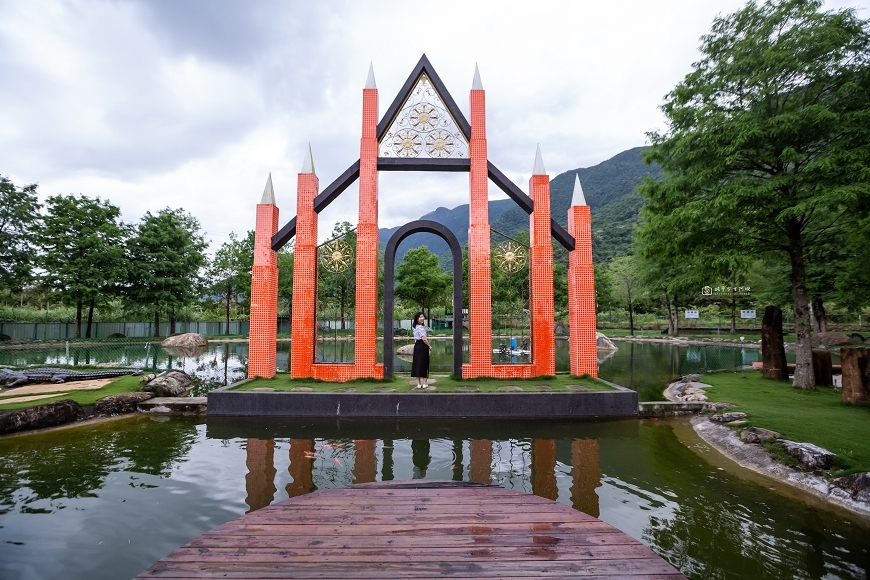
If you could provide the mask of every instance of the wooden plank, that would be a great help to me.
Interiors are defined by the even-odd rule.
[[[502,578],[507,575],[517,577],[540,578],[570,575],[577,577],[612,574],[635,575],[657,574],[662,575],[673,574],[674,569],[661,558],[656,557],[648,559],[635,559],[575,562],[546,561],[472,562],[427,562],[389,563],[371,562],[369,566],[363,567],[358,563],[333,562],[303,563],[288,565],[269,563],[198,563],[161,561],[140,576],[144,578],[174,577],[179,578],[223,578],[227,579],[250,578],[307,578],[316,579],[331,578],[408,578],[453,576],[462,574],[478,578]]]
[[[641,543],[623,533],[614,531],[595,533],[567,533],[540,535],[531,535],[527,533],[512,535],[507,534],[485,535],[401,535],[355,536],[352,545],[357,548],[393,547],[400,548],[456,548],[480,546],[503,546],[556,545],[575,546],[598,545],[637,545]],[[239,547],[243,546],[253,548],[285,548],[289,549],[308,548],[343,548],[350,545],[347,536],[327,535],[312,536],[290,535],[276,535],[260,536],[256,535],[204,534],[186,545],[190,547],[216,548]]]
[[[353,488],[325,490],[270,506],[223,525],[183,546],[138,576],[142,578],[441,578],[616,578],[684,578],[681,574],[641,543],[601,521],[563,505],[538,497],[490,486],[456,486],[451,482],[427,482],[421,486],[412,482],[364,484]]]

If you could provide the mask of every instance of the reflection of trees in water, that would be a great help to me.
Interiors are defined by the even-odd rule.
[[[179,420],[156,423],[150,420],[138,419],[129,421],[119,421],[0,441],[0,513],[16,509],[27,512],[31,503],[47,499],[94,497],[110,474],[124,471],[166,477],[188,454],[196,439],[196,423],[189,421]]]

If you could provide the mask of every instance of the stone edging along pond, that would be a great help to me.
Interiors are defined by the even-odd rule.
[[[398,393],[278,392],[236,391],[231,390],[247,381],[237,383],[208,392],[208,415],[213,416],[266,416],[308,418],[550,418],[617,417],[637,416],[638,408],[637,392],[611,383],[612,391],[516,393]]]

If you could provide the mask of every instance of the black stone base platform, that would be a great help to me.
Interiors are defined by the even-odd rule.
[[[321,393],[232,391],[233,385],[208,392],[208,416],[260,416],[310,418],[488,418],[577,418],[638,416],[638,392],[615,385],[613,391],[552,393]]]

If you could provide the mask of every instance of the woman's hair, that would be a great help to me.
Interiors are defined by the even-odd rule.
[[[416,327],[418,324],[418,320],[421,315],[424,315],[424,312],[420,311],[415,314],[412,321],[412,328]]]

